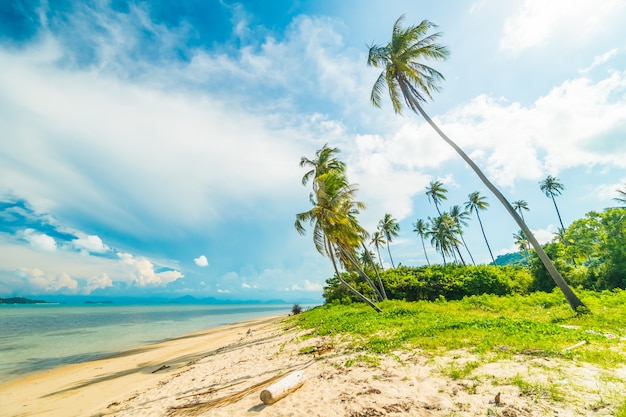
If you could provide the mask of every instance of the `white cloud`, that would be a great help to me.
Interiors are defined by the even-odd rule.
[[[77,249],[82,252],[99,253],[104,253],[109,252],[110,248],[104,244],[102,240],[99,236],[93,235],[80,234],[78,238],[72,241],[72,245]]]
[[[95,289],[101,289],[109,287],[113,285],[112,281],[106,273],[102,273],[102,274],[96,277],[92,277],[88,279],[86,285],[82,291],[84,294],[88,294],[92,293]]]
[[[120,259],[122,264],[128,267],[127,272],[133,284],[140,287],[153,286],[164,286],[183,277],[183,275],[178,271],[173,270],[171,271],[155,272],[153,264],[148,259],[141,257],[136,258],[132,254],[119,252],[117,255]]]
[[[36,268],[31,269],[27,268],[19,268],[17,275],[25,281],[23,288],[33,293],[53,293],[57,292],[68,293],[75,293],[78,289],[78,282],[70,277],[70,275],[66,273],[62,273],[58,275],[54,275],[46,274],[43,270]]]
[[[517,53],[532,47],[539,46],[556,37],[564,39],[571,43],[579,42],[593,38],[595,34],[602,31],[607,26],[607,22],[617,18],[623,12],[624,4],[618,0],[604,0],[600,3],[596,3],[585,0],[555,0],[547,2],[542,0],[525,0],[515,15],[511,16],[504,22],[503,33],[500,43],[500,49]]]
[[[308,280],[305,280],[302,282],[303,286],[297,283],[292,285],[290,289],[288,290],[295,291],[318,292],[319,292],[323,290],[323,285],[319,283],[315,283]]]
[[[194,262],[197,266],[202,267],[207,267],[209,264],[207,259],[205,255],[202,255],[197,258],[194,258]]]
[[[33,249],[44,252],[54,252],[57,248],[57,244],[54,238],[45,234],[37,232],[32,229],[25,229],[22,233],[23,238],[27,241]]]
[[[587,73],[597,66],[601,65],[606,62],[609,61],[612,57],[616,55],[618,51],[617,48],[614,48],[605,53],[595,57],[591,65],[588,67],[579,70],[580,73],[585,74]]]

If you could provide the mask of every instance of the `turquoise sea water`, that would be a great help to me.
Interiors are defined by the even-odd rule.
[[[52,368],[65,364],[77,363],[100,358],[141,345],[153,343],[220,326],[262,317],[290,313],[293,304],[268,304],[182,305],[172,304],[119,306],[115,305],[61,305],[44,304],[40,305],[0,305],[0,383],[34,372]]]

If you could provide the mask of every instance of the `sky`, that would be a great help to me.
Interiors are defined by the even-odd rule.
[[[466,164],[420,117],[408,111],[396,116],[387,97],[379,110],[370,104],[370,92],[380,70],[366,66],[368,46],[388,43],[394,22],[403,14],[407,25],[430,20],[451,52],[448,61],[428,63],[446,76],[439,91],[423,108],[450,138],[464,149],[510,201],[523,199],[528,202],[527,223],[542,243],[550,241],[559,226],[554,204],[539,190],[539,181],[552,174],[566,187],[556,199],[565,226],[589,212],[615,206],[616,189],[626,186],[626,3],[620,0],[544,0],[455,0],[440,2],[415,0],[273,1],[190,0],[138,2],[123,0],[7,0],[0,2],[0,296],[52,295],[206,297],[236,300],[321,299],[325,280],[332,276],[331,262],[315,250],[310,230],[302,237],[294,229],[295,214],[310,210],[309,189],[302,184],[301,156],[311,157],[325,144],[339,148],[351,183],[358,184],[357,199],[367,205],[358,220],[371,233],[387,212],[399,222],[400,234],[389,245],[395,264],[422,266],[427,262],[412,223],[438,215],[425,193],[429,181],[441,180],[449,191],[442,209],[465,204],[469,193],[479,190],[491,206],[480,214],[494,255],[516,251],[512,236],[519,228]],[[473,214],[463,236],[477,264],[491,261],[477,220]],[[442,260],[427,243],[427,254],[432,263]],[[386,249],[381,250],[386,267],[391,264]]]

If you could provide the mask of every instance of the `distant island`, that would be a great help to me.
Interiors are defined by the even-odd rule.
[[[39,300],[35,300],[22,297],[13,297],[11,298],[0,298],[0,304],[44,304],[48,303],[47,301]]]

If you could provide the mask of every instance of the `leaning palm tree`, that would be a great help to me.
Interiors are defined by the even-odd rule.
[[[375,247],[378,255],[379,261],[381,268],[383,268],[383,264],[381,255],[380,254],[380,250],[379,250],[381,246],[385,245],[386,241],[385,240],[384,235],[379,229],[372,234],[372,238],[370,243],[374,244]]]
[[[380,220],[378,224],[378,229],[384,234],[386,241],[391,263],[393,268],[395,268],[392,256],[390,250],[390,244],[395,236],[397,238],[400,227],[395,218],[394,219],[390,213],[386,213],[383,219]]]
[[[423,63],[423,59],[445,60],[449,54],[447,47],[437,43],[441,33],[428,34],[429,29],[435,25],[425,19],[417,26],[402,27],[404,16],[401,16],[394,24],[391,41],[385,45],[370,45],[367,64],[383,70],[376,81],[371,92],[371,101],[374,106],[381,107],[382,95],[386,85],[395,112],[400,114],[405,104],[411,111],[421,115],[446,143],[450,145],[475,172],[485,185],[497,198],[526,234],[541,260],[573,309],[577,310],[585,305],[568,286],[528,227],[501,192],[497,189],[468,155],[439,128],[423,109],[422,104],[432,97],[432,93],[439,90],[438,82],[444,79],[443,74]]]
[[[623,190],[617,189],[616,192],[618,193],[619,197],[615,197],[614,200],[621,203],[626,207],[626,185],[625,185]]]
[[[539,183],[541,191],[548,197],[552,199],[562,230],[565,230],[555,199],[555,196],[560,195],[564,189],[564,185],[559,182],[558,178],[548,175],[544,180]]]
[[[443,187],[443,183],[439,181],[431,181],[428,187],[426,187],[427,191],[426,193],[428,200],[434,203],[438,213],[441,217],[441,213],[439,205],[442,201],[447,200],[446,193],[449,191]]]
[[[463,234],[463,227],[466,227],[468,224],[467,220],[469,216],[468,210],[463,210],[459,205],[455,205],[450,208],[449,214],[453,220],[455,224],[456,230],[458,234],[461,239],[463,245],[467,251],[469,255],[473,265],[476,265],[473,257],[464,239]]]
[[[295,228],[301,234],[306,233],[303,223],[308,222],[313,226],[313,239],[315,246],[319,253],[329,257],[333,266],[337,278],[348,290],[377,311],[381,312],[380,308],[371,300],[356,289],[343,279],[339,271],[338,262],[340,262],[345,266],[351,264],[354,268],[358,268],[358,263],[356,251],[366,235],[365,230],[359,226],[355,216],[359,210],[365,207],[363,203],[355,201],[356,186],[348,183],[342,167],[335,169],[330,169],[314,177],[313,192],[309,195],[313,207],[308,211],[296,214]],[[367,276],[366,280],[376,295],[381,293]],[[365,275],[360,270],[361,276]]]
[[[479,221],[479,224],[493,263],[495,265],[497,265],[493,255],[485,233],[481,218],[480,217],[479,212],[485,210],[489,207],[489,203],[486,201],[486,197],[480,195],[479,191],[475,191],[468,195],[468,200],[465,204],[466,209],[468,209],[470,213],[475,212]]]
[[[529,211],[528,204],[525,200],[516,200],[511,203],[514,210],[516,210],[524,221],[525,221],[523,214],[523,211]]]
[[[416,223],[413,223],[413,228],[414,226],[413,232],[416,232],[420,237],[423,248],[424,254],[428,265],[430,266],[430,264],[425,247],[424,241],[424,237],[427,235],[428,227],[427,223],[423,220],[422,219],[418,219]]]

